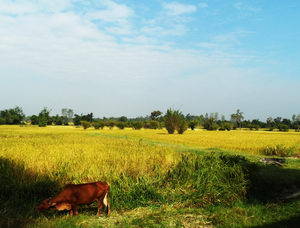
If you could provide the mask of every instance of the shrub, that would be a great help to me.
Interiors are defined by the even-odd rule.
[[[190,121],[188,125],[188,127],[192,130],[194,130],[198,124],[197,121],[193,120],[195,121]]]
[[[81,124],[84,129],[86,129],[90,127],[91,127],[91,123],[87,121],[80,121]]]
[[[279,124],[278,127],[279,131],[286,132],[290,131],[289,130],[289,129],[288,125],[284,124]]]
[[[269,146],[265,147],[260,150],[260,153],[267,156],[273,156],[288,157],[293,155],[294,153],[294,148],[290,147],[287,147],[283,145],[279,144],[280,145],[273,146]]]
[[[101,129],[99,128],[103,129],[104,127],[104,123],[101,121],[97,121],[99,122],[93,122],[92,124],[95,129]]]
[[[187,129],[188,127],[187,122],[183,119],[181,119],[178,124],[178,129],[177,130],[179,134],[183,134]]]
[[[209,119],[205,120],[203,125],[204,129],[209,130],[217,130],[219,129],[219,125],[211,118],[207,118]]]
[[[223,131],[227,130],[230,131],[231,130],[233,126],[232,127],[232,123],[226,122],[222,122],[221,121],[219,130]]]
[[[267,130],[270,131],[272,131],[276,128],[272,127],[271,127]]]
[[[47,125],[47,120],[43,118],[41,118],[40,120],[39,118],[38,126],[41,127],[46,127]]]
[[[116,123],[116,126],[120,129],[124,129],[126,125],[124,122],[120,122],[120,121]]]
[[[114,129],[113,128],[116,124],[116,122],[114,121],[109,121],[105,123],[105,126],[109,127],[110,129]]]
[[[177,132],[181,125],[181,129],[179,131],[182,132],[181,134],[187,129],[183,130],[183,129],[187,127],[184,125],[186,125],[185,121],[184,116],[179,110],[176,110],[168,109],[166,114],[164,118],[165,122],[165,126],[169,134],[174,134],[175,130],[177,130]]]
[[[259,130],[259,126],[255,124],[251,124],[249,127],[250,130]]]
[[[149,122],[149,128],[152,129],[156,129],[160,128],[160,123],[158,121],[152,120],[150,121]]]
[[[132,122],[131,124],[132,128],[136,130],[140,130],[143,126],[143,123],[139,121],[135,121],[137,122]]]

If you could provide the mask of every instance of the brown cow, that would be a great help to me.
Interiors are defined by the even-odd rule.
[[[78,184],[70,184],[66,185],[62,191],[53,198],[46,199],[36,208],[40,211],[48,209],[51,207],[55,207],[58,210],[68,210],[70,215],[78,215],[77,205],[82,204],[88,204],[97,201],[98,203],[98,211],[97,215],[100,216],[102,207],[104,206],[106,207],[106,214],[109,215],[110,211],[110,206],[108,200],[108,195],[110,187],[108,183],[104,182],[92,182],[94,183]]]

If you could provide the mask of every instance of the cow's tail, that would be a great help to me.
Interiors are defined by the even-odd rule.
[[[109,215],[110,213],[110,205],[108,197],[109,192],[110,188],[108,183],[108,187],[107,190],[103,199],[103,204],[105,205],[106,209],[106,214]]]

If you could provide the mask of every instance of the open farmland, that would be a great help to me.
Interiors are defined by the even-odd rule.
[[[30,126],[0,126],[0,157],[1,199],[0,218],[2,224],[23,224],[29,226],[39,225],[56,226],[115,226],[120,225],[141,227],[156,224],[163,226],[225,226],[241,224],[246,225],[259,225],[275,223],[291,219],[298,219],[300,202],[296,200],[285,203],[269,202],[266,196],[266,203],[259,197],[249,200],[249,179],[253,164],[258,164],[260,149],[268,146],[283,145],[292,149],[299,155],[300,137],[299,132],[274,132],[237,130],[228,132],[211,132],[202,130],[188,131],[183,135],[168,135],[165,130],[130,130],[106,129],[100,130],[76,128],[72,126],[66,127],[49,126],[45,128]],[[79,216],[72,218],[61,212],[50,211],[42,214],[35,212],[34,208],[38,202],[54,194],[66,183],[81,183],[104,179],[112,184],[111,199],[113,214],[109,217],[96,218],[96,205],[82,207]],[[273,174],[267,178],[284,179],[285,186],[274,186],[286,190],[289,186],[294,189],[300,188],[300,164],[298,159],[291,157],[283,168],[261,166],[262,171]],[[269,182],[263,190],[265,194],[274,183]],[[240,159],[237,154],[246,156],[247,160]],[[279,192],[270,192],[270,199]],[[224,153],[224,159],[218,156]],[[260,190],[255,188],[254,193]]]

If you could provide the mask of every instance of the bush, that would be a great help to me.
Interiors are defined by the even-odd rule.
[[[220,126],[219,130],[222,131],[228,130],[229,132],[231,130],[233,126],[232,127],[232,123],[226,122],[222,122],[220,125]]]
[[[90,127],[91,127],[91,123],[87,121],[80,121],[81,125],[84,129],[86,129]]]
[[[116,126],[116,122],[114,121],[107,121],[106,123],[105,121],[105,126],[109,127],[109,129],[113,129],[114,126]]]
[[[94,122],[92,123],[93,127],[97,130],[101,128],[102,130],[104,127],[104,123],[101,121],[97,121],[99,122]]]
[[[140,130],[143,126],[143,123],[139,121],[135,121],[137,122],[132,122],[131,124],[132,128],[136,130]]]
[[[260,150],[260,153],[267,156],[273,156],[288,157],[293,155],[294,153],[294,148],[290,147],[287,147],[283,145],[278,145],[274,146],[269,146],[265,147]]]
[[[290,131],[289,130],[289,129],[288,125],[284,124],[279,124],[278,127],[279,131],[286,132]]]
[[[183,119],[182,118],[179,122],[177,131],[178,131],[179,134],[183,134],[187,129],[188,127],[187,122]]]
[[[197,121],[190,121],[188,125],[188,127],[192,130],[194,130],[198,124]]]
[[[127,126],[126,125],[124,122],[120,122],[120,121],[116,123],[116,125],[119,129],[123,129]]]
[[[41,127],[46,127],[47,125],[47,120],[45,119],[40,119],[38,123],[38,126]]]
[[[268,131],[272,131],[276,128],[273,127],[269,127]]]
[[[187,128],[184,116],[179,110],[176,110],[168,109],[166,114],[164,118],[165,122],[165,126],[169,134],[174,134],[175,130],[176,130],[182,134]]]
[[[259,130],[259,126],[255,124],[251,124],[249,127],[250,130]]]
[[[209,130],[217,130],[219,129],[219,125],[215,122],[214,121],[214,120],[210,118],[206,120],[205,121],[203,125],[204,129]]]

